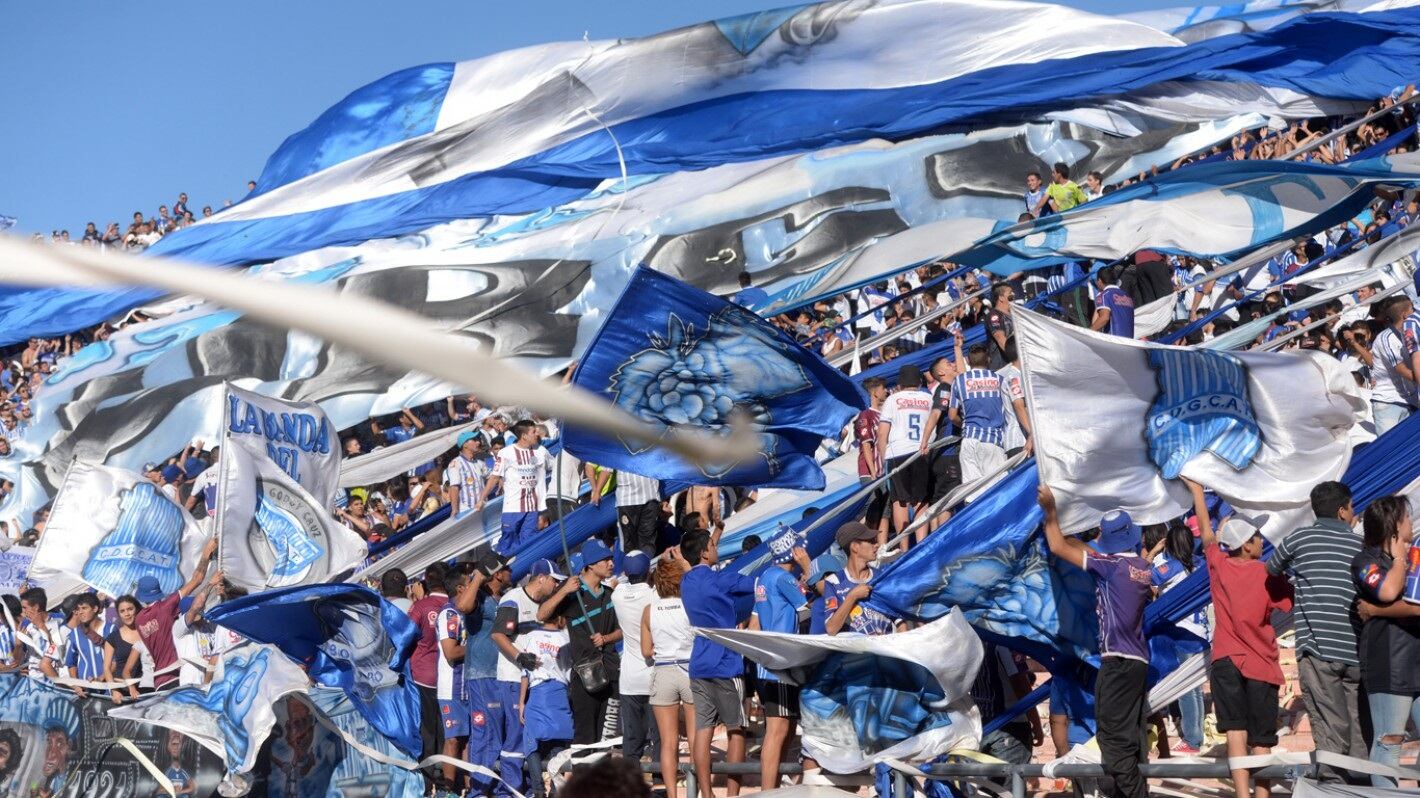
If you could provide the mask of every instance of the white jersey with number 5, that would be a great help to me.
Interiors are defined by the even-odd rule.
[[[918,451],[925,431],[927,419],[931,411],[931,396],[922,390],[903,390],[892,394],[885,399],[880,411],[881,422],[891,425],[883,457],[889,459],[905,456]]]

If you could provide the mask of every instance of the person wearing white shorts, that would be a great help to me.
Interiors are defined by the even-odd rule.
[[[657,595],[643,611],[641,619],[640,651],[652,664],[649,701],[660,735],[659,758],[668,798],[677,798],[676,776],[679,758],[681,714],[687,729],[694,729],[694,702],[689,675],[689,662],[693,648],[694,634],[681,599],[680,584],[684,572],[672,558],[664,558],[651,573],[651,581]]]

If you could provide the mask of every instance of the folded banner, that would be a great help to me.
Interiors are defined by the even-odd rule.
[[[140,577],[155,576],[165,595],[175,592],[193,571],[208,536],[182,507],[145,477],[127,470],[76,461],[67,472],[31,565],[30,580],[63,593],[71,589],[76,579],[108,595],[117,596],[133,592]]]
[[[224,446],[220,458],[214,531],[219,537],[218,561],[228,580],[247,591],[256,592],[272,588],[324,582],[355,569],[367,556],[367,543],[352,530],[334,520],[327,508],[263,453],[253,453],[242,440]]]
[[[1016,224],[950,257],[956,263],[983,266],[1003,276],[1022,268],[1057,263],[1062,258],[1118,259],[1145,249],[1209,258],[1234,256],[1276,241],[1308,235],[1350,220],[1375,198],[1375,188],[1385,185],[1408,187],[1420,186],[1420,156],[1409,154],[1332,166],[1318,162],[1267,160],[1219,161],[1164,173],[1068,211]]]
[[[568,424],[563,437],[567,451],[586,461],[671,481],[702,485],[774,486],[816,490],[825,486],[824,475],[813,456],[825,437],[838,437],[843,427],[866,403],[865,395],[841,372],[750,311],[643,266],[637,270],[578,365],[573,381],[582,388],[607,396],[614,405],[665,430],[666,437],[685,429],[708,429],[729,434],[737,420],[758,435],[761,455],[750,462],[701,468],[665,450],[594,434]]]
[[[981,641],[958,610],[936,621],[905,633],[876,636],[837,635],[803,635],[728,629],[697,629],[697,633],[720,643],[801,685],[800,720],[805,751],[829,772],[853,773],[887,760],[926,762],[955,748],[976,748],[981,738],[981,717],[969,693],[984,654]]]
[[[1057,493],[1062,529],[1075,533],[1097,525],[1104,512],[1123,508],[1139,523],[1161,523],[1191,510],[1187,488],[1175,478],[1183,475],[1217,492],[1238,510],[1251,516],[1271,539],[1280,539],[1305,510],[1312,485],[1339,478],[1352,454],[1347,436],[1366,406],[1352,377],[1333,357],[1307,352],[1222,352],[1162,346],[1091,333],[1025,310],[1015,314],[1027,398],[1035,430],[1040,478]]]
[[[322,507],[328,507],[339,490],[339,475],[342,455],[336,430],[321,407],[313,402],[297,402],[282,400],[245,390],[229,383],[226,387],[223,444],[243,445],[250,451],[266,457],[319,501]]]
[[[273,590],[229,600],[206,612],[209,620],[259,642],[271,644],[305,667],[311,679],[319,684],[342,689],[371,726],[392,741],[406,755],[418,758],[421,749],[419,696],[409,671],[409,660],[419,633],[410,617],[370,589],[350,584],[300,586]]]
[[[374,484],[434,460],[438,456],[454,448],[460,432],[478,429],[478,421],[464,424],[419,435],[397,444],[381,447],[371,452],[346,460],[340,466],[339,485],[343,488]]]
[[[309,690],[311,682],[302,669],[273,647],[247,642],[222,654],[222,677],[205,686],[187,686],[109,710],[110,717],[138,721],[182,733],[222,758],[229,779],[236,783],[248,781],[244,776],[256,766],[258,755],[277,721],[275,707],[284,696]]]

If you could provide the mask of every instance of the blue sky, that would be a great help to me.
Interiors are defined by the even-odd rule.
[[[406,4],[361,0],[260,0],[136,5],[66,0],[59,2],[9,2],[0,5],[0,215],[16,216],[24,232],[66,228],[77,238],[87,222],[126,221],[136,209],[150,215],[186,190],[194,214],[206,203],[219,209],[224,199],[238,200],[280,142],[350,91],[382,75],[419,63],[465,60],[501,50],[557,40],[638,36],[703,20],[784,5],[782,0],[704,0],[695,3],[660,0],[531,0],[515,3],[435,0]],[[1098,12],[1184,5],[1183,0],[1068,0],[1067,4]]]

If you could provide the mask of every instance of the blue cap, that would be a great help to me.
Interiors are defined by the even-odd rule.
[[[174,464],[170,464],[161,469],[161,477],[165,483],[173,483],[183,474],[183,470],[178,466]]]
[[[790,527],[782,526],[779,534],[769,540],[768,544],[773,564],[780,564],[792,562],[794,548],[803,545],[803,540],[797,531]]]
[[[623,572],[628,576],[642,576],[649,572],[650,565],[650,557],[646,552],[639,550],[633,550],[623,555]]]
[[[1288,314],[1288,318],[1292,321],[1299,322],[1307,318],[1309,312],[1305,309],[1295,310]]]
[[[193,479],[204,471],[208,466],[205,461],[198,457],[193,456],[186,459],[183,469],[185,476],[189,479]]]
[[[558,571],[555,563],[549,559],[543,558],[534,562],[529,571],[530,575],[535,576],[548,575],[558,580],[562,580],[567,577]]]
[[[483,440],[481,434],[472,430],[466,430],[457,436],[457,447],[461,449],[466,442],[477,439],[482,445]]]
[[[139,601],[146,605],[160,601],[164,596],[161,586],[157,578],[151,575],[144,575],[137,581],[134,594]]]
[[[594,538],[584,544],[579,553],[581,564],[574,572],[580,572],[581,569],[596,563],[613,558],[613,552],[599,540]]]
[[[1142,530],[1133,521],[1129,514],[1122,510],[1116,510],[1105,514],[1101,522],[1101,534],[1094,544],[1094,548],[1102,554],[1117,554],[1137,551],[1141,544]]]

